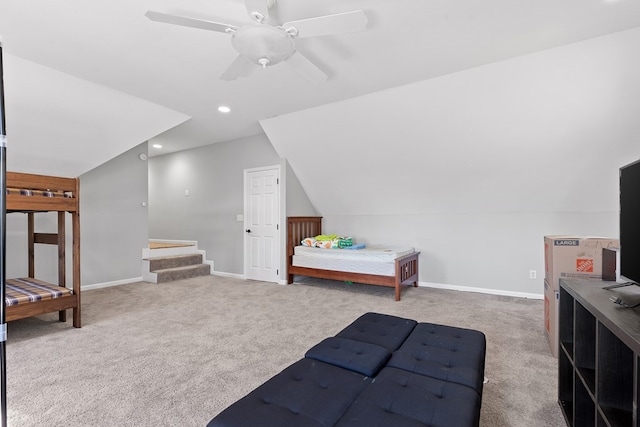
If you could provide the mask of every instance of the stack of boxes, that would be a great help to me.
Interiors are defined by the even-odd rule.
[[[620,248],[618,239],[594,237],[564,236],[544,236],[545,265],[544,298],[544,318],[546,335],[554,357],[558,357],[558,322],[559,282],[560,278],[576,278],[594,280],[602,280],[602,252],[604,248]]]

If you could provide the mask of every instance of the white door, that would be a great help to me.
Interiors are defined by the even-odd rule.
[[[279,166],[269,167],[270,168],[245,170],[245,210],[244,214],[245,222],[245,275],[247,279],[258,280],[272,282],[278,282],[278,271],[280,263],[279,236],[279,192],[280,170]]]

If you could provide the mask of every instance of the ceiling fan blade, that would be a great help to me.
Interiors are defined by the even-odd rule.
[[[220,79],[228,81],[237,79],[239,77],[243,77],[249,75],[254,69],[258,68],[258,66],[245,57],[240,54],[227,68],[220,77]]]
[[[301,38],[345,33],[359,31],[365,29],[368,21],[365,11],[359,10],[331,15],[322,16],[294,21],[288,22],[281,26],[286,30],[292,27],[297,30],[297,37]]]
[[[269,17],[269,8],[274,4],[274,0],[245,0],[245,5],[248,13],[251,17],[259,22],[263,22],[268,21]],[[263,17],[260,20],[260,14]]]
[[[147,18],[153,21],[177,25],[201,29],[222,32],[227,32],[236,30],[239,28],[233,25],[198,19],[162,13],[149,10],[144,14]]]
[[[285,62],[294,68],[298,73],[311,82],[315,84],[323,83],[329,77],[313,63],[299,52],[295,51]]]

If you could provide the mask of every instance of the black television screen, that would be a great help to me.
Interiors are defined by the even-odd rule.
[[[640,283],[640,160],[620,168],[620,275],[629,280]]]

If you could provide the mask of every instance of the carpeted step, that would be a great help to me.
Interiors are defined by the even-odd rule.
[[[157,275],[157,283],[165,283],[167,282],[195,277],[209,275],[210,273],[210,266],[206,264],[198,264],[196,265],[192,265],[169,268],[154,271]]]
[[[201,253],[194,253],[192,254],[176,255],[170,256],[149,258],[149,270],[153,272],[160,270],[163,270],[180,267],[198,265],[203,263],[203,258]]]

